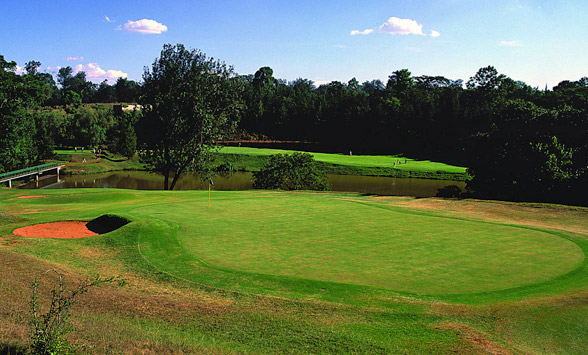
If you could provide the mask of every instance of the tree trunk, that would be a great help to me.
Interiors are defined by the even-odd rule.
[[[173,179],[170,187],[169,190],[173,190],[181,174],[184,172],[185,166],[184,166],[175,171],[175,175]]]
[[[168,186],[169,178],[169,170],[165,170],[167,171],[164,171],[164,190],[169,190]]]

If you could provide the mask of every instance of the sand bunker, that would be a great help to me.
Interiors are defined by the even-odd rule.
[[[47,197],[50,195],[31,195],[27,196],[23,196],[17,197],[22,199],[31,198],[40,198]]]
[[[111,232],[131,222],[123,217],[112,215],[102,215],[89,222],[75,221],[65,221],[39,224],[20,228],[14,230],[13,234],[19,236],[39,238],[58,238],[65,239],[80,238],[94,236]]]
[[[99,235],[85,227],[88,222],[76,221],[63,221],[61,222],[56,222],[39,224],[20,228],[14,230],[12,234],[20,236],[39,238],[54,238],[67,239],[80,238]]]

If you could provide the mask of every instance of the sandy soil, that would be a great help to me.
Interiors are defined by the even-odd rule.
[[[89,237],[99,235],[89,230],[86,227],[87,222],[75,221],[63,221],[61,222],[56,222],[39,224],[20,228],[14,230],[12,234],[20,236],[39,238],[52,238],[67,239]]]
[[[28,196],[21,196],[17,198],[38,198],[47,197],[50,195],[30,195]]]

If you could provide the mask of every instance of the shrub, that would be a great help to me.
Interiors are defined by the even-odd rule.
[[[254,188],[261,189],[305,190],[330,190],[330,185],[327,181],[327,176],[319,167],[313,157],[307,153],[300,153],[296,152],[290,155],[284,154],[279,154],[270,156],[268,162],[263,166],[261,170],[253,174],[254,182]]]
[[[114,278],[101,279],[99,276],[92,280],[87,279],[80,282],[77,288],[71,291],[67,290],[64,284],[63,275],[54,270],[58,276],[58,286],[53,288],[51,292],[51,299],[48,311],[42,315],[40,311],[38,292],[38,279],[34,280],[31,302],[31,322],[32,328],[30,351],[34,354],[67,354],[74,351],[74,348],[64,336],[73,330],[69,323],[70,313],[70,309],[77,301],[78,296],[87,292],[92,287],[105,283],[114,281]],[[124,285],[124,281],[119,281],[120,285]]]

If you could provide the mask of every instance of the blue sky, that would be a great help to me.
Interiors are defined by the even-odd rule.
[[[233,66],[238,74],[251,74],[264,65],[272,67],[276,77],[291,80],[302,77],[320,84],[334,80],[347,81],[355,76],[359,81],[378,79],[385,81],[394,70],[407,68],[415,75],[439,75],[466,81],[481,67],[492,65],[501,73],[539,88],[551,87],[563,80],[576,80],[588,75],[588,0],[386,0],[343,1],[320,0],[178,1],[14,1],[2,0],[0,19],[0,55],[21,65],[32,59],[42,62],[42,70],[51,72],[68,65],[77,70],[84,70],[92,81],[99,82],[106,78],[112,83],[121,75],[140,81],[145,66],[150,66],[166,43],[182,43],[189,48],[196,48]]]

